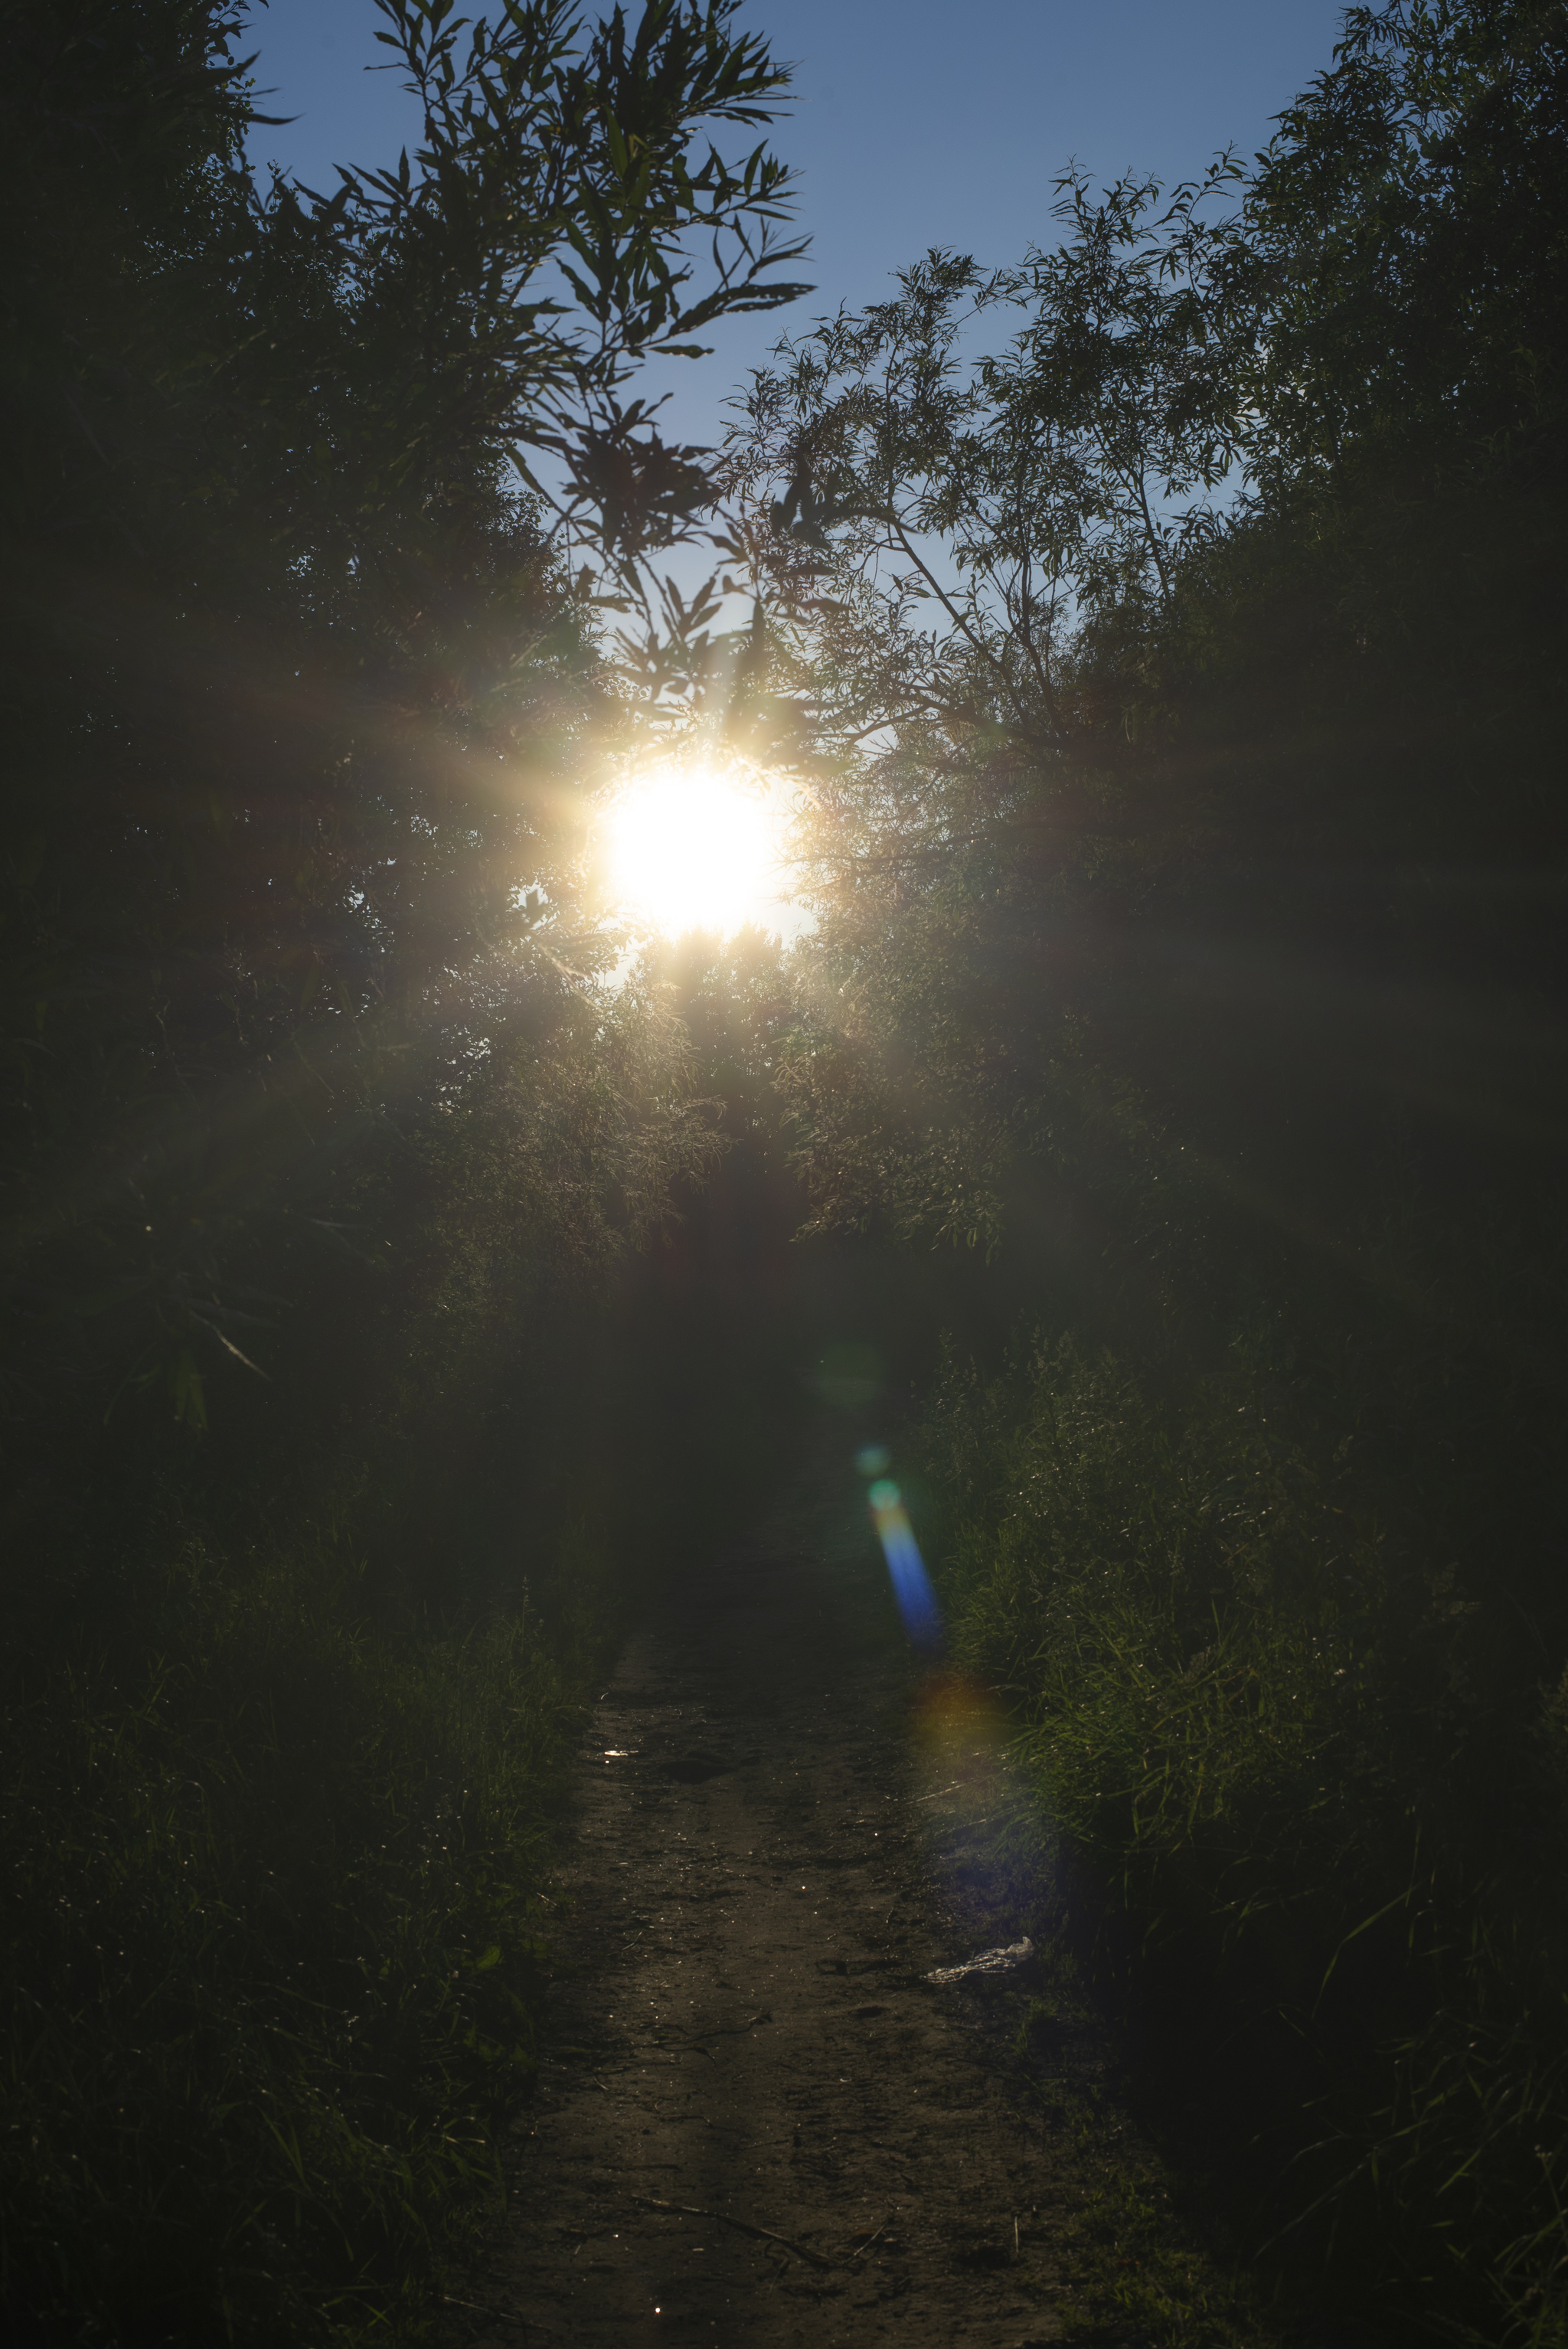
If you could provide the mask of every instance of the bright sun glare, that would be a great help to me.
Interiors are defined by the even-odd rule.
[[[715,766],[671,761],[645,771],[623,792],[610,812],[607,826],[609,876],[616,897],[672,938],[695,928],[729,934],[749,922],[780,928],[786,884],[781,864],[780,813],[767,788]]]

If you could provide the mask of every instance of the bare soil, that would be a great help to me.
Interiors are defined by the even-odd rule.
[[[1151,2330],[1115,2283],[1125,2182],[1106,2200],[1107,2170],[1130,2160],[1146,2220],[1159,2171],[1117,2106],[1104,2033],[1079,2011],[1056,2013],[1038,1963],[977,1983],[934,1987],[924,1977],[1016,1932],[996,1837],[1012,1806],[998,1718],[985,1693],[913,1657],[903,1635],[851,1464],[834,1454],[752,1537],[686,1579],[626,1647],[590,1719],[577,1769],[552,2047],[536,2101],[518,2128],[507,2226],[490,2260],[452,2288],[448,2334],[454,2343],[810,2344],[967,2343],[1015,2349],[1075,2333],[1116,2343],[1260,2339],[1263,2333],[1183,2324],[1209,2288],[1203,2254],[1181,2253],[1193,2306]],[[1019,2023],[1048,2050],[1047,2095],[1017,2062]]]

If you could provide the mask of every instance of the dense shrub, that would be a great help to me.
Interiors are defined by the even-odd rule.
[[[9,2046],[1,2190],[4,2302],[22,2337],[97,2340],[223,2336],[257,2343],[384,2328],[389,2313],[417,2310],[449,2221],[496,2189],[498,2133],[531,2075],[549,1909],[549,1801],[586,1679],[614,1619],[602,1535],[584,1527],[512,1614],[482,1630],[392,1638],[381,1625],[350,1530],[223,1553],[191,1537],[139,1599],[138,1621],[5,1717],[3,1938]]]
[[[0,1444],[5,1456],[4,1974],[11,2033],[0,2137],[0,2302],[9,2331],[73,2341],[301,2339],[417,2316],[447,2220],[494,2184],[497,2129],[527,2082],[539,2007],[547,1816],[573,1710],[620,1606],[620,1560],[655,1548],[683,1453],[644,1444],[614,1357],[614,1277],[712,1161],[684,1034],[653,989],[605,985],[620,948],[596,901],[587,835],[607,756],[634,723],[522,451],[549,450],[579,549],[619,576],[692,524],[707,481],[622,395],[645,350],[791,292],[774,274],[783,170],[755,141],[786,78],[726,1],[586,25],[561,0],[465,21],[442,0],[386,0],[386,35],[424,108],[417,151],[321,196],[249,169],[245,10],[211,0],[0,5],[0,100],[14,186],[3,229],[5,839],[0,844]],[[582,307],[561,305],[560,255],[573,258]],[[732,171],[714,146],[739,126],[748,152]]]
[[[1560,2191],[1568,2149],[1568,2017],[1553,1955],[1564,1920],[1560,1697],[1522,1708],[1486,1673],[1476,1619],[1431,1535],[1382,1523],[1349,1433],[1326,1436],[1253,1352],[1201,1381],[1154,1394],[1113,1360],[1064,1343],[1034,1345],[995,1382],[951,1363],[922,1430],[944,1587],[958,1659],[1005,1692],[1046,1816],[1113,1908],[1127,1914],[1158,2033],[1171,2033],[1265,2158],[1249,2190],[1254,2234],[1336,2247],[1340,2292],[1404,2335],[1443,2319],[1455,2339],[1560,2341],[1568,2323]]]

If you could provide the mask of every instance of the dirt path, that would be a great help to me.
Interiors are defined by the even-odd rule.
[[[456,2288],[452,2338],[473,2343],[838,2344],[970,2343],[1015,2349],[1060,2338],[1066,2210],[1085,2206],[1084,2145],[1048,2109],[1025,2107],[1006,2054],[1030,1971],[987,1987],[934,1988],[924,1975],[995,1938],[974,1898],[1002,1787],[995,1725],[961,1684],[921,1671],[903,1639],[848,1460],[795,1496],[748,1546],[724,1555],[628,1646],[595,1711],[580,1763],[568,1946],[576,1971],[558,1992],[553,2058],[520,2135],[508,2236],[488,2274]],[[1103,2064],[1091,2030],[1063,2025],[1056,2058],[1089,2087]],[[1130,2343],[1155,2337],[1118,2324],[1096,2337]]]

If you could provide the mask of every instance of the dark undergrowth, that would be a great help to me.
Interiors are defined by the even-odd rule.
[[[223,1474],[128,1477],[119,1542],[96,1528],[86,1569],[47,1560],[55,1594],[17,1644],[5,1720],[2,1945],[9,2026],[0,2173],[6,2338],[21,2342],[116,2344],[421,2340],[438,2307],[446,2265],[498,2209],[500,2135],[530,2092],[549,1989],[562,1773],[603,1660],[648,1578],[715,1537],[780,1465],[779,1422],[758,1433],[778,1368],[703,1303],[665,1299],[655,1329],[634,1293],[613,1309],[584,1304],[554,1350],[555,1394],[533,1372],[487,1402],[479,1435],[430,1444],[432,1403],[292,1480],[248,1522]],[[661,1418],[633,1411],[655,1342],[667,1407]]]
[[[1533,1455],[1529,1377],[1458,1378],[1439,1338],[1406,1361],[1411,1419],[1402,1420],[1395,1349],[1361,1390],[1282,1362],[1255,1330],[1204,1377],[1160,1375],[1064,1339],[1025,1343],[996,1380],[951,1362],[921,1433],[933,1539],[957,1661],[1004,1692],[1047,1832],[1072,1858],[1058,1878],[1054,1926],[1140,2018],[1144,2085],[1177,2149],[1208,2141],[1216,2187],[1239,2241],[1287,2292],[1333,2310],[1352,2338],[1551,2344],[1568,2339],[1568,2018],[1559,1961],[1568,1869],[1568,1708],[1525,1604],[1535,1528],[1527,1499],[1494,1494],[1480,1520],[1455,1497],[1477,1457]]]
[[[352,2338],[419,2309],[444,2230],[494,2189],[496,2127],[527,2087],[548,1961],[549,1806],[575,1710],[614,1616],[614,1568],[599,1530],[587,1524],[562,1543],[533,1602],[482,1628],[397,1637],[378,1623],[353,1535],[326,1531],[238,1553],[188,1536],[162,1570],[140,1640],[89,1653],[9,1715],[5,1832],[6,1971],[15,2003],[5,2136],[7,2290],[21,2337],[126,2342]]]
[[[430,1378],[311,1447],[295,1393],[232,1431],[222,1457],[135,1429],[96,1462],[55,1548],[35,1518],[33,1603],[19,1592],[4,1730],[4,1969],[10,2011],[0,2197],[8,2338],[112,2344],[419,2338],[454,2232],[494,2201],[497,2134],[529,2087],[548,1975],[552,1809],[579,1707],[626,1602],[625,1546],[614,1493],[522,1432],[531,1380],[480,1410],[471,1375],[496,1368],[469,1330],[469,1362],[405,1335]],[[581,1406],[593,1350],[579,1344],[569,1382]]]

